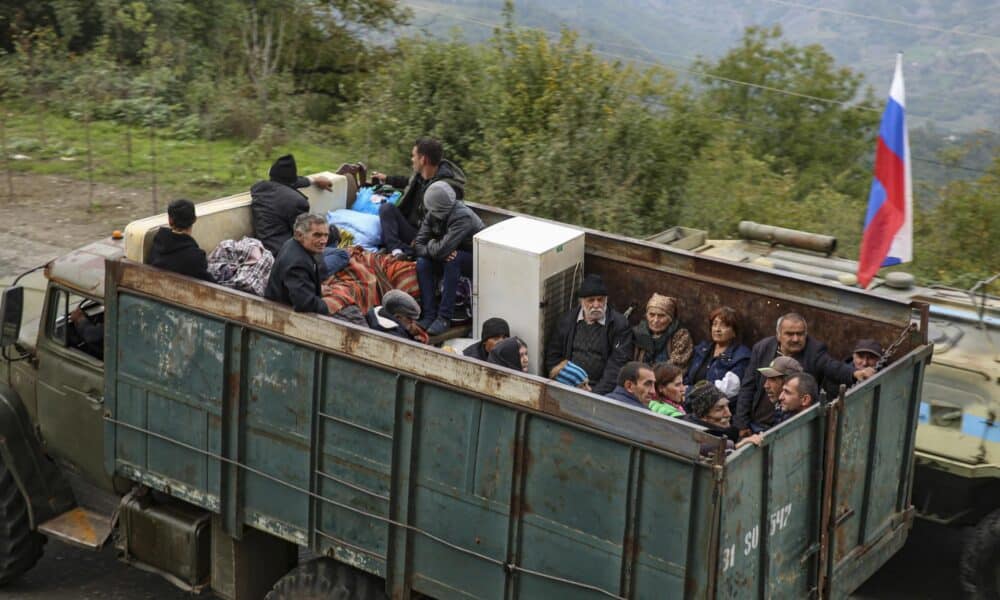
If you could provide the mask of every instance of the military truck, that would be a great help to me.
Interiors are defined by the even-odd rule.
[[[889,272],[873,281],[869,291],[890,298],[927,302],[930,306],[929,335],[935,347],[933,363],[926,372],[916,443],[916,468],[913,499],[919,517],[945,525],[971,527],[965,535],[961,569],[963,587],[971,596],[1000,597],[1000,410],[1000,298],[987,292],[991,283],[998,281],[999,274],[966,290],[937,286],[919,286],[907,272]],[[706,231],[683,227],[673,227],[648,239],[693,253],[787,273],[793,273],[838,288],[856,286],[857,261],[836,257],[837,240],[830,236],[745,221],[739,224],[739,238],[730,240],[709,239]],[[891,340],[881,339],[883,346]]]
[[[706,598],[845,597],[902,547],[912,521],[912,457],[924,369],[930,360],[926,306],[848,289],[831,289],[808,279],[678,251],[656,244],[584,229],[583,262],[544,279],[538,304],[509,307],[544,324],[573,307],[575,285],[583,271],[602,274],[620,307],[644,301],[654,289],[679,297],[696,338],[707,336],[707,326],[693,317],[722,302],[744,311],[747,340],[770,334],[777,316],[794,309],[835,352],[844,352],[860,332],[899,341],[892,361],[878,374],[826,404],[817,404],[765,434],[762,443],[727,452],[726,443],[689,423],[644,411],[528,373],[517,372],[317,315],[299,313],[259,297],[145,265],[150,241],[165,215],[130,223],[123,240],[104,238],[56,259],[44,268],[40,303],[25,297],[27,277],[3,292],[3,382],[0,386],[0,585],[31,568],[43,550],[44,535],[95,549],[114,540],[123,561],[160,573],[184,590],[210,590],[223,598],[542,598]],[[194,236],[204,248],[251,233],[248,194],[199,204]],[[104,331],[102,352],[96,352],[70,323],[77,308]],[[329,196],[310,190],[315,210],[346,204],[340,179]],[[487,224],[495,227],[519,215],[490,207],[473,205]],[[532,274],[496,272],[497,276],[528,278]]]

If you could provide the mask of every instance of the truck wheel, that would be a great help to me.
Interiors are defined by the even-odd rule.
[[[13,476],[0,459],[0,586],[6,585],[33,567],[41,556],[46,539],[43,535],[31,530],[26,504],[14,480]]]
[[[300,565],[281,578],[267,595],[265,600],[387,600],[384,581],[369,574],[329,558],[317,558]]]
[[[960,569],[960,576],[963,590],[970,599],[981,600],[1000,600],[1000,509],[989,514],[978,523],[968,535],[962,550]]]

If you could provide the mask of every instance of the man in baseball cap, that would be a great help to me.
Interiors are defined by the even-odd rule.
[[[772,361],[769,366],[760,368],[758,370],[764,378],[763,386],[768,399],[772,403],[778,403],[783,386],[787,377],[793,374],[803,372],[801,365],[796,359],[786,356],[779,356]]]
[[[867,367],[874,368],[879,360],[882,358],[883,350],[880,344],[875,339],[862,339],[856,345],[853,351],[852,360],[855,369],[863,369]]]

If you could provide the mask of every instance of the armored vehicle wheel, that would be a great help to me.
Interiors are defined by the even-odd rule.
[[[963,589],[970,599],[981,600],[1000,600],[1000,510],[996,510],[982,519],[969,534],[963,547],[961,559],[960,574]]]
[[[387,600],[384,581],[371,575],[329,558],[317,558],[297,567],[280,579],[266,596],[265,600]]]
[[[0,459],[0,587],[7,584],[33,567],[41,556],[46,538],[40,534],[31,530],[26,504],[10,472]]]

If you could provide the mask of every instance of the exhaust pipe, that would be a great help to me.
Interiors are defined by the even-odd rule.
[[[791,229],[761,224],[751,221],[741,221],[737,230],[743,239],[766,242],[773,245],[780,244],[785,246],[818,252],[830,255],[836,250],[838,240],[833,236],[817,234]]]

